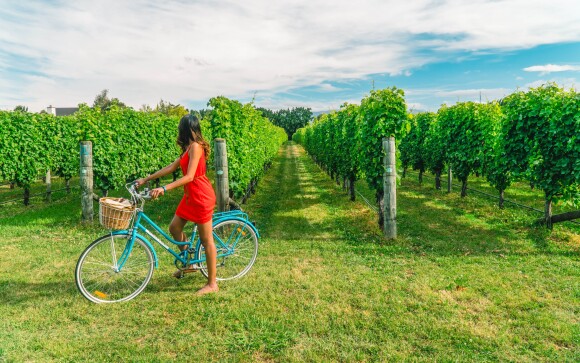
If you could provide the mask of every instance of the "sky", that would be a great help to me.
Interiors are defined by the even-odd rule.
[[[576,0],[406,0],[358,0],[231,1],[227,0],[171,1],[158,0],[26,1],[0,0],[0,109],[11,109],[22,104],[35,113],[49,106],[73,107],[81,103],[91,103],[104,88],[113,97],[138,110],[143,105],[155,106],[161,99],[193,109],[206,108],[209,98],[221,95],[267,108],[309,107],[314,111],[336,110],[345,102],[358,103],[370,90],[395,86],[404,89],[409,110],[437,110],[442,103],[451,104],[461,101],[490,101],[517,91],[552,81],[564,87],[578,88],[580,77],[580,1]]]

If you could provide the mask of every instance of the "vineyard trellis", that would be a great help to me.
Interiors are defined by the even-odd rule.
[[[36,114],[19,111],[0,111],[0,179],[23,188],[26,195],[39,175],[50,171],[52,176],[63,177],[67,182],[79,172],[79,142],[85,140],[92,140],[94,164],[94,186],[105,196],[109,190],[122,188],[126,182],[150,173],[172,162],[180,154],[176,142],[178,118],[164,115],[160,113],[136,111],[130,108],[123,108],[113,105],[106,110],[80,105],[78,112],[70,116],[55,116],[48,114]],[[201,122],[204,136],[208,141],[218,137],[226,138],[232,145],[229,150],[230,164],[230,188],[233,198],[241,198],[255,188],[257,181],[264,172],[264,165],[268,165],[287,136],[283,129],[273,125],[256,110],[252,104],[242,104],[223,97],[210,99],[209,105],[213,108]]]
[[[515,180],[528,180],[531,186],[544,191],[545,199],[544,222],[550,229],[553,223],[580,218],[580,210],[552,216],[552,204],[559,201],[580,208],[580,95],[573,89],[565,90],[552,83],[543,86],[513,93],[499,102],[480,103],[460,102],[452,106],[444,105],[435,113],[406,114],[403,92],[394,88],[372,92],[361,101],[361,106],[344,104],[339,111],[323,115],[310,125],[297,131],[293,139],[302,144],[310,155],[335,179],[341,177],[352,186],[357,179],[366,178],[369,185],[375,191],[379,212],[382,208],[379,186],[384,172],[380,164],[382,149],[376,145],[385,134],[394,135],[398,140],[401,166],[404,171],[409,167],[419,171],[420,180],[425,170],[435,174],[435,188],[441,189],[441,174],[447,170],[461,181],[461,196],[466,197],[468,177],[473,174],[485,176],[490,184],[499,191],[499,208],[503,208],[505,189]],[[350,196],[354,200],[354,190]]]
[[[403,134],[408,124],[406,106],[403,90],[394,87],[381,90],[374,90],[362,100],[360,106],[344,104],[339,111],[328,114],[324,114],[310,125],[297,131],[293,139],[303,145],[316,162],[328,172],[333,179],[338,181],[342,175],[344,184],[348,181],[351,199],[354,200],[354,188],[356,180],[364,177],[368,184],[375,193],[375,200],[377,204],[379,227],[384,230],[384,212],[385,208],[383,179],[385,174],[383,139],[393,136],[399,139]]]

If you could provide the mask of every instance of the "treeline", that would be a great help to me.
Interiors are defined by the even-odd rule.
[[[104,109],[80,104],[78,112],[70,116],[54,116],[46,113],[36,114],[20,111],[0,111],[0,180],[12,182],[26,189],[49,169],[53,176],[59,176],[67,180],[79,173],[79,141],[90,140],[93,144],[93,158],[94,186],[106,194],[108,190],[121,188],[126,182],[148,174],[172,162],[181,153],[176,144],[179,116],[155,112],[136,111],[113,102]],[[227,140],[231,189],[233,198],[243,196],[263,173],[263,166],[269,163],[286,137],[284,130],[273,125],[250,105],[242,105],[238,102],[219,97],[209,100],[212,107],[201,122],[204,136],[209,142],[215,137],[223,137]],[[247,150],[260,150],[252,153]]]
[[[283,128],[286,132],[289,141],[292,137],[292,136],[298,129],[307,125],[312,119],[313,115],[310,108],[301,107],[297,107],[285,109],[281,109],[276,111],[260,107],[259,106],[258,110],[275,125]]]
[[[333,175],[350,181],[351,189],[355,181],[364,177],[377,192],[377,200],[381,208],[380,185],[383,169],[369,169],[372,163],[380,167],[382,150],[379,144],[383,136],[396,135],[403,174],[408,167],[419,171],[420,181],[425,170],[435,174],[435,188],[441,188],[441,174],[451,168],[455,177],[462,182],[461,196],[466,196],[468,179],[473,174],[485,177],[498,191],[502,208],[505,189],[514,181],[525,180],[533,187],[542,190],[545,196],[545,212],[544,221],[549,228],[553,223],[580,217],[580,211],[552,216],[552,204],[557,201],[578,207],[580,203],[580,96],[575,90],[564,90],[553,83],[526,91],[518,91],[497,102],[486,103],[463,102],[450,106],[444,105],[435,113],[427,112],[414,115],[406,113],[403,92],[394,88],[381,91],[372,91],[371,95],[362,100],[360,106],[346,104],[337,112],[325,115],[307,127],[297,131],[293,139],[303,144],[309,153]],[[378,92],[393,96],[378,99]],[[376,110],[381,110],[376,118],[371,117]]]

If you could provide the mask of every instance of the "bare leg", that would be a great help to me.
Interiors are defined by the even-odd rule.
[[[177,241],[183,241],[183,242],[187,240],[186,236],[183,232],[184,227],[187,222],[188,221],[176,215],[174,217],[169,227],[169,230],[173,238]],[[177,269],[172,275],[177,278],[182,278],[185,273],[195,272],[197,270],[189,268],[187,268],[184,270]],[[187,249],[187,245],[179,245],[179,250],[183,251]]]
[[[213,292],[217,292],[219,289],[217,284],[216,275],[217,253],[213,238],[212,227],[212,221],[201,224],[198,224],[198,229],[200,236],[200,238],[205,250],[206,261],[208,274],[208,281],[206,285],[196,292],[201,295]]]
[[[169,227],[169,230],[173,238],[177,241],[186,241],[186,237],[184,233],[183,232],[184,227],[187,222],[188,221],[176,215],[174,215],[173,219]],[[180,245],[179,247],[182,251],[186,249],[188,247],[184,245]]]

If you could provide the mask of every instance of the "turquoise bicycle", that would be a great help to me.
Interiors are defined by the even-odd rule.
[[[80,256],[75,269],[75,280],[80,293],[89,300],[96,303],[111,303],[131,300],[142,292],[150,281],[154,270],[158,265],[157,253],[150,240],[155,241],[166,251],[175,257],[175,266],[181,270],[192,267],[200,270],[203,275],[207,277],[207,272],[204,248],[197,233],[197,226],[194,227],[190,240],[183,242],[174,240],[144,213],[143,208],[146,200],[150,199],[149,191],[138,192],[134,184],[127,184],[126,187],[131,195],[131,201],[124,206],[114,210],[115,216],[104,211],[103,203],[100,203],[100,223],[110,229],[110,233],[98,238],[88,246]],[[217,280],[230,280],[244,276],[252,267],[257,257],[259,232],[249,220],[247,214],[239,210],[216,213],[213,216],[213,236],[217,251]],[[184,251],[175,251],[149,230],[147,224],[173,245],[188,246]]]

